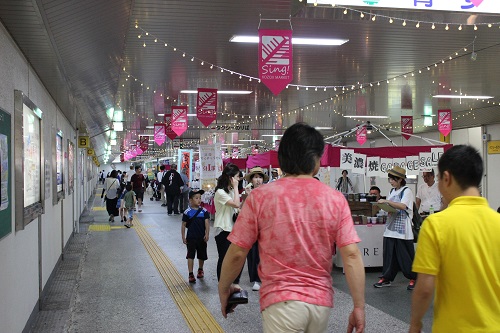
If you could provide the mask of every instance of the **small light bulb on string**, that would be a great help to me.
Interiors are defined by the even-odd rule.
[[[210,67],[210,69],[213,69],[213,63]]]
[[[360,15],[361,18],[365,18],[363,17],[365,16],[363,12],[361,12]]]
[[[204,65],[204,61],[202,61],[201,63],[202,67]]]
[[[492,26],[491,22],[490,24],[489,22],[488,27],[491,28]]]
[[[144,47],[146,47],[146,43],[144,41],[143,46]]]
[[[420,22],[418,22],[417,21],[416,28],[419,28],[420,26]]]
[[[343,13],[345,16],[348,12],[348,11],[346,8]]]
[[[221,69],[221,73],[223,73],[223,71],[225,70]]]
[[[166,47],[169,45],[166,43],[163,45]]]
[[[474,25],[474,30],[478,30],[478,29],[477,25]]]
[[[177,50],[174,46],[173,51],[177,51]]]
[[[458,28],[458,30],[460,30],[461,32],[462,28],[462,26],[461,24]]]
[[[394,21],[393,18],[390,18],[389,22],[391,25]]]
[[[408,25],[407,24],[405,19],[402,24],[404,26]]]
[[[185,57],[185,53],[184,52],[182,56]]]
[[[449,26],[447,23],[445,29],[446,30],[448,31],[449,30]]]
[[[138,35],[139,40],[141,37],[141,35]]]
[[[193,58],[192,56],[191,61],[194,61],[194,57]]]
[[[136,22],[135,26],[136,30],[138,28],[138,24]]]
[[[375,14],[372,18],[372,21],[376,21],[376,16]]]
[[[434,22],[431,27],[433,30],[436,28]]]

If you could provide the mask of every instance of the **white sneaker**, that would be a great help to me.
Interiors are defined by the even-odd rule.
[[[252,289],[254,291],[259,291],[261,287],[260,283],[258,282],[254,282]]]

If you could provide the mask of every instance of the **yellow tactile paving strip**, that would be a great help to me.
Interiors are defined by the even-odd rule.
[[[91,231],[109,231],[111,230],[111,226],[108,224],[90,224],[88,230]]]
[[[135,214],[133,222],[135,229],[163,279],[173,298],[184,318],[188,326],[192,332],[224,332],[223,330],[212,315],[203,304],[181,275],[167,256],[163,251],[156,243],[147,231],[144,225],[143,226]]]
[[[92,210],[97,211],[102,211],[106,210],[106,207],[96,206],[92,208],[94,209]]]

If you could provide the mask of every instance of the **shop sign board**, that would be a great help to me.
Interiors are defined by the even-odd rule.
[[[500,154],[500,141],[488,141],[488,154]]]

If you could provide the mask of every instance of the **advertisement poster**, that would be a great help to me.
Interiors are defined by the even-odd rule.
[[[24,150],[23,154],[24,158],[24,208],[41,201],[41,188],[40,184],[41,170],[41,142],[40,119],[26,104],[23,104],[23,125],[24,131],[23,135],[24,141]]]
[[[63,184],[64,180],[63,169],[63,148],[62,150],[63,139],[61,134],[57,134],[56,137],[56,181],[57,191],[58,193],[63,191]]]
[[[199,155],[200,157],[200,174],[201,188],[205,190],[209,190],[215,188],[217,179],[220,175],[222,171],[222,160],[220,148],[219,143],[214,145],[200,145]]]
[[[180,165],[179,172],[186,168],[186,174],[187,176],[190,181],[193,179],[191,173],[192,175],[192,167],[191,169],[192,161],[192,157],[193,153],[192,150],[179,150],[179,163]]]
[[[10,159],[11,153],[11,115],[1,109],[0,110],[0,177],[1,181],[0,188],[0,239],[12,232],[12,199],[10,175],[11,175],[11,163]]]
[[[292,40],[292,30],[275,30],[259,29],[259,77],[266,86],[277,96],[293,79],[293,63]]]

